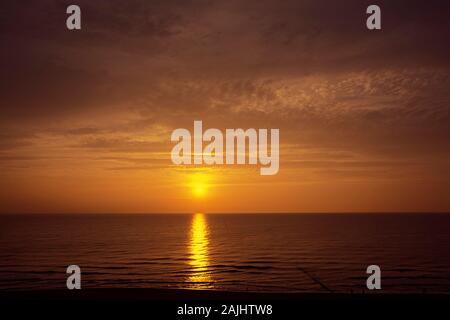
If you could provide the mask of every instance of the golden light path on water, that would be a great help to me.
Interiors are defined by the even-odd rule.
[[[195,213],[193,216],[191,226],[190,233],[189,254],[190,252],[189,262],[192,274],[187,280],[193,289],[200,289],[213,288],[211,275],[209,268],[209,258],[208,254],[209,242],[209,229],[205,215],[201,213]]]

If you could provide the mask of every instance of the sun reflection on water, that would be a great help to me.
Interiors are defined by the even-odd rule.
[[[197,213],[193,215],[190,233],[189,254],[190,252],[189,263],[191,267],[191,275],[187,280],[191,288],[198,289],[212,288],[212,281],[209,266],[209,258],[208,254],[209,240],[209,230],[205,215],[201,213]]]

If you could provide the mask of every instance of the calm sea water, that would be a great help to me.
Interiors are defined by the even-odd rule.
[[[438,214],[334,214],[286,215],[278,214],[256,215],[213,215],[196,214],[190,215],[0,215],[0,289],[26,289],[65,288],[67,265],[78,264],[82,272],[82,284],[83,288],[117,287],[182,288],[245,291],[316,292],[359,292],[365,288],[367,265],[378,264],[382,270],[382,292],[450,292],[450,215]]]

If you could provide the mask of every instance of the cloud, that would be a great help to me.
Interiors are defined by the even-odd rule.
[[[370,32],[365,27],[367,1],[236,1],[169,0],[165,1],[93,1],[81,0],[76,3],[82,8],[82,31],[72,32],[65,29],[65,9],[70,1],[48,1],[9,2],[0,4],[1,41],[7,44],[1,52],[0,103],[0,149],[11,159],[29,156],[29,151],[40,155],[40,160],[54,157],[55,153],[71,153],[72,158],[98,159],[112,152],[118,158],[138,153],[162,153],[170,151],[170,131],[179,127],[191,128],[193,120],[201,119],[206,127],[227,128],[280,128],[282,148],[291,148],[281,156],[288,161],[297,159],[305,167],[331,173],[331,169],[344,166],[339,173],[350,175],[349,166],[370,168],[379,163],[398,167],[400,163],[413,165],[427,159],[440,168],[444,166],[440,161],[448,159],[450,126],[449,76],[450,24],[447,14],[450,4],[431,1],[377,1],[382,10],[382,31]],[[150,164],[130,163],[115,168],[149,168],[160,164],[155,161]],[[353,161],[342,163],[329,160],[350,153]]]

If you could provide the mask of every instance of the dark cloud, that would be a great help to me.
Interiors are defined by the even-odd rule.
[[[6,132],[0,133],[0,151],[6,151],[13,150],[20,147],[28,146],[32,145],[32,141],[31,141],[34,136],[33,134],[25,132],[21,131],[23,132]]]
[[[333,151],[389,156],[448,155],[450,128],[449,73],[450,3],[441,1],[376,1],[382,9],[382,31],[368,31],[365,26],[365,9],[373,1],[297,1],[206,1],[186,0],[76,1],[82,9],[82,31],[71,32],[65,29],[65,9],[72,1],[7,1],[0,4],[0,40],[5,44],[0,52],[0,109],[0,124],[8,136],[0,139],[0,148],[15,149],[30,141],[15,135],[21,125],[31,135],[37,133],[77,136],[82,141],[68,142],[68,146],[98,151],[137,152],[141,150],[168,151],[160,142],[136,141],[131,137],[156,124],[170,128],[191,126],[194,119],[203,119],[206,127],[279,127],[282,131],[282,142],[309,148],[316,147]],[[101,122],[109,116],[122,111],[135,115],[134,119],[108,125]],[[92,122],[67,124],[84,116]],[[118,138],[107,134],[123,134]],[[95,120],[88,116],[95,112]]]
[[[2,75],[0,84],[2,99],[2,117],[58,117],[114,104],[125,104],[150,108],[194,110],[208,108],[212,99],[226,105],[228,101],[209,95],[210,86],[199,88],[194,82],[203,80],[230,83],[235,94],[252,94],[252,87],[235,87],[246,81],[251,85],[260,80],[373,70],[377,69],[431,67],[448,71],[449,34],[450,24],[447,18],[448,4],[418,1],[378,1],[382,9],[383,31],[370,33],[365,27],[365,10],[369,1],[326,2],[322,1],[153,1],[77,1],[82,8],[83,28],[80,32],[70,32],[65,29],[65,9],[70,1],[3,2],[1,39],[7,44],[1,54]],[[270,89],[260,88],[260,95],[271,95]],[[216,90],[220,90],[224,87],[219,83]]]

